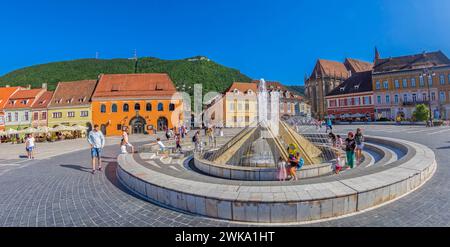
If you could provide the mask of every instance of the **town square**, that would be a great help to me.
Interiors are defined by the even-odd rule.
[[[448,30],[450,3],[432,0],[427,3],[415,0],[409,5],[404,1],[345,2],[269,1],[220,2],[210,1],[137,1],[107,3],[100,0],[57,3],[47,1],[6,4],[7,13],[0,20],[8,19],[15,12],[22,18],[4,32],[13,38],[0,47],[0,227],[181,227],[171,233],[176,243],[196,242],[204,246],[212,242],[273,242],[279,238],[277,230],[223,232],[219,236],[200,231],[194,232],[184,228],[281,227],[450,227],[450,221],[450,34]],[[323,11],[320,20],[311,10]],[[430,13],[426,18],[421,16],[424,8]]]

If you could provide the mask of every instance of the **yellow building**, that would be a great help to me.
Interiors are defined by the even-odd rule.
[[[84,81],[64,82],[59,82],[48,108],[48,127],[56,127],[61,125],[68,126],[74,126],[76,125],[85,126],[91,129],[92,127],[92,122],[91,105],[90,100],[96,86],[97,82],[96,80],[82,80]]]
[[[224,113],[225,127],[245,127],[254,122],[258,120],[257,108],[258,104],[257,99],[257,93],[258,87],[256,83],[248,83],[234,82],[225,94],[224,99],[223,108],[224,106]]]

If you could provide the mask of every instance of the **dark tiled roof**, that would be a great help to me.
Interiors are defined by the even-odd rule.
[[[446,65],[450,65],[450,61],[447,56],[440,51],[435,52],[425,53],[398,57],[376,59],[374,69],[374,73],[381,72],[387,72],[405,70],[415,69],[419,69],[436,66]]]
[[[95,80],[81,80],[83,81],[63,82],[59,82],[51,101],[48,107],[76,106],[79,105],[84,105],[88,104],[95,88],[97,81]]]
[[[33,103],[32,108],[36,109],[47,108],[48,105],[51,101],[53,94],[53,92],[51,91],[46,91]]]
[[[364,72],[354,73],[351,77],[347,79],[342,83],[331,91],[327,96],[334,96],[348,94],[357,93],[368,92],[372,91],[372,72],[370,71],[366,71]]]
[[[313,76],[316,72],[320,75],[325,76],[330,76],[342,77],[346,78],[349,76],[348,71],[346,67],[343,63],[335,61],[327,60],[323,59],[319,59],[313,72]]]

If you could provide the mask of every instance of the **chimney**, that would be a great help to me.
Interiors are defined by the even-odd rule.
[[[30,91],[31,87],[30,83],[27,87],[28,91],[29,89]]]
[[[48,84],[46,83],[42,83],[42,89],[43,89],[47,90],[48,86]]]
[[[9,88],[11,86],[8,84],[4,86],[7,88]]]

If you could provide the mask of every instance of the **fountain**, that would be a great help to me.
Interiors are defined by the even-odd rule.
[[[305,161],[305,165],[312,169],[313,167],[322,168],[324,165],[330,167],[330,160],[335,158],[333,152],[329,152],[326,147],[314,145],[311,141],[298,133],[287,124],[280,120],[279,115],[279,92],[268,93],[265,80],[261,79],[259,83],[258,102],[258,120],[244,129],[219,149],[210,151],[195,157],[200,170],[206,165],[209,166],[225,167],[237,172],[242,168],[247,174],[264,173],[264,177],[255,178],[254,175],[243,175],[238,177],[245,180],[247,176],[251,180],[276,180],[276,171],[277,163],[280,157],[285,160],[289,158],[288,146],[292,152],[299,152],[301,156]],[[232,172],[224,171],[227,174]],[[207,171],[212,171],[208,167]]]

